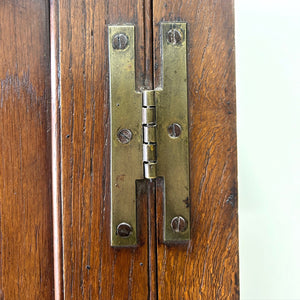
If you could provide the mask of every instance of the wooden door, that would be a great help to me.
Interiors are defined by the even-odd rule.
[[[5,299],[122,299],[239,299],[236,141],[234,15],[232,1],[129,0],[103,1],[88,0],[30,1],[5,0],[0,3],[1,93],[0,111],[1,121],[1,241],[1,297]],[[154,89],[160,83],[160,37],[159,26],[162,21],[183,21],[187,23],[187,52],[189,116],[191,241],[181,245],[165,245],[161,239],[163,190],[161,178],[151,182],[144,180],[139,182],[137,191],[138,215],[140,221],[139,246],[134,248],[111,248],[110,243],[110,139],[108,48],[108,25],[121,24],[134,24],[136,35],[136,88]]]
[[[0,233],[0,299],[52,299],[54,278],[53,273],[52,213],[51,188],[51,101],[50,78],[49,10],[46,1],[0,1],[0,79],[1,83],[0,108],[0,155],[1,159],[0,170]]]

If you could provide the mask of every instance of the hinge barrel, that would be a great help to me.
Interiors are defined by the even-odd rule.
[[[142,113],[143,135],[143,154],[144,176],[147,179],[155,179],[157,175],[157,152],[156,148],[157,144],[156,137],[156,132],[157,128],[156,123],[156,110],[155,91],[151,90],[144,90],[142,93]]]

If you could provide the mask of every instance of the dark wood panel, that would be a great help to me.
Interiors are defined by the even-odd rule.
[[[236,136],[234,24],[233,1],[205,1],[155,0],[153,5],[155,50],[154,54],[156,70],[155,75],[156,87],[160,82],[159,21],[186,21],[188,25],[188,83],[190,134],[190,180],[191,234],[192,238],[188,245],[174,246],[165,246],[158,239],[158,293],[159,299],[239,299],[239,293],[237,187]],[[162,232],[162,183],[160,179],[157,186],[158,224],[158,236]]]
[[[1,299],[53,299],[53,262],[52,239],[51,170],[50,108],[50,77],[49,16],[48,1],[13,1],[0,1],[0,76],[1,84],[0,107],[0,124],[1,128],[0,147],[0,181],[1,237],[0,241],[1,253],[0,271]]]
[[[107,25],[131,23],[136,25],[136,52],[137,56],[136,69],[137,88],[143,86],[145,78],[144,20],[143,1],[113,1],[73,0],[71,1],[60,1],[55,21],[51,30],[57,41],[55,50],[58,78],[53,78],[58,94],[53,99],[57,104],[53,107],[61,110],[53,113],[60,116],[60,126],[61,132],[57,134],[56,141],[57,150],[61,146],[61,188],[57,183],[56,203],[60,201],[59,196],[62,192],[62,226],[64,294],[66,299],[80,299],[84,298],[95,299],[147,299],[149,294],[148,285],[148,271],[149,265],[148,256],[147,197],[150,193],[149,188],[143,182],[138,185],[139,214],[141,225],[140,247],[133,249],[114,249],[110,247],[110,195],[109,186],[110,180],[109,165],[109,101]],[[50,10],[56,10],[53,2]],[[55,26],[59,26],[57,32]],[[56,183],[60,182],[58,177]]]

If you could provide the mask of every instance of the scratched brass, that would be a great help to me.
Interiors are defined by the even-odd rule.
[[[136,200],[136,179],[143,179],[143,164],[142,149],[143,145],[142,118],[142,99],[141,94],[135,91],[135,69],[134,26],[130,25],[124,26],[108,26],[109,62],[110,86],[110,92],[111,148],[111,226],[111,246],[133,246],[137,245],[137,223]],[[124,49],[114,49],[112,45],[113,37],[119,33],[125,34],[128,39],[128,46]],[[116,232],[118,225],[123,222],[127,223],[132,227],[132,231],[128,237],[120,237]],[[132,133],[132,138],[129,143],[123,144],[118,140],[117,135],[120,130],[128,128]]]
[[[189,178],[189,163],[188,120],[187,76],[186,49],[186,23],[172,23],[166,22],[161,24],[161,28],[162,82],[162,86],[156,90],[157,120],[157,175],[164,178],[164,218],[163,231],[164,242],[168,243],[189,241],[190,237]],[[187,222],[187,229],[183,232],[174,232],[171,227],[171,220],[177,216],[182,216]],[[178,123],[181,127],[181,134],[176,138],[170,137],[168,133],[168,126],[174,123]],[[170,43],[167,38],[168,32],[173,29],[177,30],[181,35],[181,39],[179,43]]]

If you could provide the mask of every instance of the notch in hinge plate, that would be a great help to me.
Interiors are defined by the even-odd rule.
[[[177,23],[165,22],[161,24],[162,86],[152,91],[135,91],[135,70],[134,25],[123,25],[109,26],[109,53],[111,128],[111,246],[133,246],[138,245],[137,226],[136,180],[146,178],[153,179],[157,177],[164,177],[164,213],[163,238],[166,243],[189,241],[190,237],[189,186],[189,160],[188,127],[187,78],[186,53],[186,23],[176,22]]]

